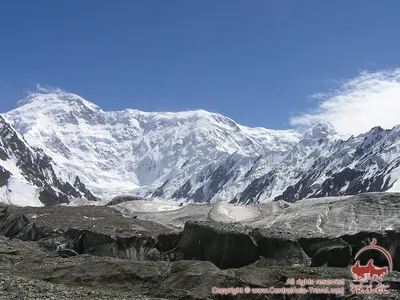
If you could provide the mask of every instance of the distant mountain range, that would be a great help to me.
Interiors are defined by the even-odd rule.
[[[296,130],[275,130],[245,127],[222,115],[199,110],[173,113],[149,112],[128,109],[123,111],[108,112],[74,94],[60,93],[56,94],[32,94],[18,102],[15,109],[0,116],[0,201],[23,205],[48,205],[68,202],[73,198],[85,198],[89,200],[106,199],[125,194],[166,198],[182,202],[210,203],[214,202],[251,203],[279,200],[293,202],[302,198],[356,194],[361,192],[400,191],[400,125],[388,131],[378,127],[372,128],[369,132],[343,140],[329,123],[319,122],[306,129]]]

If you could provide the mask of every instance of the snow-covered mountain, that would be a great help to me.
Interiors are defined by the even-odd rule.
[[[272,153],[286,153],[299,141],[299,134],[294,131],[279,131],[244,127],[221,115],[202,111],[192,111],[176,113],[150,113],[133,110],[126,110],[118,112],[105,112],[95,105],[74,94],[33,94],[17,103],[17,108],[5,114],[29,144],[42,149],[70,174],[77,174],[94,194],[105,197],[129,193],[147,193],[164,185],[164,196],[169,196],[184,184],[188,178],[207,166],[214,164],[227,156],[235,153],[238,157],[247,158]]]
[[[58,94],[33,94],[18,102],[17,107],[4,115],[32,147],[43,149],[44,153],[53,159],[56,175],[66,181],[77,176],[94,195],[105,198],[123,194],[132,194],[173,199],[178,201],[215,202],[221,201],[247,203],[280,199],[292,201],[311,196],[344,195],[365,191],[379,191],[400,189],[398,165],[400,160],[399,137],[400,128],[396,127],[391,130],[383,130],[377,127],[362,135],[342,141],[330,124],[321,122],[303,130],[275,130],[245,127],[222,115],[200,110],[174,113],[153,113],[127,109],[123,111],[108,112],[74,94],[62,93]]]
[[[312,197],[352,195],[363,192],[398,191],[400,187],[398,167],[400,163],[400,127],[396,127],[391,130],[384,130],[377,126],[367,133],[355,137],[351,137],[346,141],[334,139],[329,139],[330,135],[320,139],[302,139],[275,168],[252,182],[245,190],[236,196],[232,202],[261,202],[267,199],[282,200],[293,202],[297,200]]]
[[[30,147],[24,139],[2,115],[0,115],[0,201],[17,205],[26,206],[36,206],[49,205],[61,203],[68,203],[71,198],[85,198],[89,200],[97,200],[85,187],[78,177],[71,178],[70,182],[64,180],[58,177],[54,171],[52,159],[41,150]]]

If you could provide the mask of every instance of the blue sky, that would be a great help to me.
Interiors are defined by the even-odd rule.
[[[77,94],[107,110],[121,110],[125,108],[134,108],[147,111],[179,111],[199,108],[224,114],[245,125],[273,128],[286,128],[303,121],[289,122],[294,116],[319,107],[321,103],[308,96],[329,91],[332,81],[359,78],[361,70],[375,71],[399,67],[399,54],[400,2],[394,0],[380,1],[258,0],[237,0],[169,1],[99,0],[39,1],[9,0],[0,2],[0,112],[11,110],[16,101],[35,89],[36,84],[58,87]]]

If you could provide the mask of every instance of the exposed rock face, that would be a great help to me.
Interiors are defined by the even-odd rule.
[[[70,199],[84,197],[89,200],[97,200],[97,198],[90,193],[76,175],[74,182],[68,182],[59,177],[54,169],[54,161],[40,149],[30,147],[24,139],[4,117],[0,114],[0,200],[3,202],[8,202],[12,204],[38,206],[43,205],[53,205],[63,203],[68,203]]]
[[[281,266],[291,266],[295,265],[312,266],[310,262],[314,255],[307,255],[298,240],[297,240],[291,236],[287,236],[284,232],[276,232],[265,229],[256,228],[251,232],[259,248],[260,255],[270,264]]]
[[[0,187],[6,186],[9,179],[11,175],[11,173],[1,166],[0,167]]]
[[[334,238],[330,239],[326,238],[312,238],[310,239],[302,238],[298,240],[300,246],[308,256],[312,258],[311,265],[313,267],[320,267],[325,265],[328,267],[346,267],[353,263],[353,248],[341,238]]]
[[[204,260],[213,262],[216,266],[223,269],[239,267],[248,265],[258,260],[260,255],[258,247],[255,243],[254,239],[249,235],[249,229],[239,225],[228,224],[213,222],[186,222],[182,237],[179,245],[179,249],[183,254],[183,259],[188,260],[194,259],[199,260]]]
[[[0,215],[0,234],[8,237],[31,241],[36,241],[47,250],[56,251],[62,244],[64,248],[70,249],[80,254],[116,257],[138,261],[163,259],[168,260],[175,259],[170,250],[176,248],[180,238],[180,233],[174,228],[151,222],[137,219],[128,219],[121,216],[119,212],[111,208],[103,207],[61,207],[35,208],[23,208],[5,207]]]

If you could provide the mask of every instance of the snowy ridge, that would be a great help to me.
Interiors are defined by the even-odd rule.
[[[70,182],[64,181],[56,176],[53,168],[54,164],[50,158],[44,154],[42,150],[33,148],[27,144],[24,139],[7,120],[0,114],[0,202],[10,203],[15,205],[26,206],[38,206],[49,205],[64,202],[68,202],[70,197],[86,197],[95,201],[95,197],[87,190],[77,177]]]
[[[169,187],[170,193],[182,186],[192,174],[228,155],[235,153],[243,157],[256,156],[273,151],[280,152],[288,151],[298,141],[299,135],[296,131],[277,131],[260,128],[249,128],[239,125],[230,119],[221,115],[200,110],[175,113],[152,113],[135,110],[126,110],[118,112],[105,112],[76,95],[70,94],[32,94],[25,100],[20,101],[18,107],[6,115],[29,143],[44,150],[51,157],[68,173],[76,173],[94,194],[108,198],[121,194],[130,194],[140,191],[144,193],[159,188],[165,181],[170,180]]]
[[[54,94],[33,94],[18,102],[17,107],[5,115],[31,147],[42,149],[54,161],[53,168],[56,176],[66,182],[73,182],[77,175],[93,194],[105,199],[124,194],[166,198],[181,202],[211,203],[218,202],[247,203],[281,200],[292,202],[303,198],[353,194],[365,191],[375,191],[400,190],[400,147],[399,126],[387,131],[377,127],[364,134],[344,140],[329,123],[320,122],[301,130],[275,130],[245,127],[222,115],[201,110],[180,112],[146,112],[130,109],[122,111],[107,112],[77,95],[66,93]]]
[[[391,130],[386,130],[376,127],[369,132],[356,137],[352,137],[345,141],[339,140],[321,141],[320,145],[310,145],[306,146],[301,142],[291,152],[275,169],[254,181],[249,187],[236,197],[235,202],[261,202],[267,199],[282,200],[293,202],[304,198],[328,196],[354,195],[363,192],[398,191],[398,175],[394,172],[400,163],[400,149],[398,145],[400,139],[399,128],[395,127]],[[280,189],[275,188],[280,183]]]

